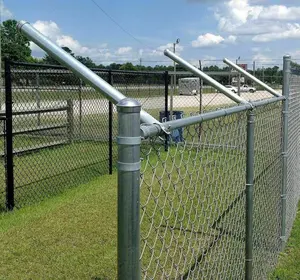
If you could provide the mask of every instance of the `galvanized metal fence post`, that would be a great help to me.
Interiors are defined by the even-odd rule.
[[[9,210],[13,210],[15,204],[14,199],[14,179],[13,148],[13,140],[12,105],[12,91],[11,70],[11,66],[10,61],[6,59],[5,62],[5,114],[6,118],[5,127],[5,157],[6,179],[6,208]]]
[[[283,101],[282,108],[282,176],[281,199],[281,236],[282,246],[284,246],[286,241],[286,200],[287,178],[287,168],[288,146],[288,122],[289,100],[289,91],[290,73],[291,57],[287,55],[283,57],[283,82],[282,95],[287,98]]]
[[[140,222],[139,212],[140,202],[140,146],[141,142],[140,131],[140,117],[141,105],[137,101],[127,98],[122,100],[117,104],[118,116],[118,135],[117,139],[118,145],[118,280],[133,279],[140,279]]]
[[[248,112],[247,121],[247,131],[246,166],[246,224],[245,231],[246,229],[245,240],[245,279],[248,280],[252,279],[253,275],[252,276],[253,264],[253,202],[254,174],[254,127],[255,115],[252,109]]]
[[[113,105],[111,101],[109,101],[109,120],[108,124],[109,132],[109,174],[112,174],[113,156]],[[108,83],[111,85],[113,85],[113,78],[111,70],[109,70],[108,75]]]

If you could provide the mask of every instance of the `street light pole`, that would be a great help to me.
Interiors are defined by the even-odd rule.
[[[176,90],[176,63],[174,60],[174,67],[173,84],[173,91],[171,92],[170,101],[170,120],[174,119],[173,118],[173,98],[175,94]],[[179,37],[173,44],[173,51],[175,55],[176,52],[176,44],[179,44],[180,40]]]
[[[240,97],[240,85],[241,75],[239,72],[237,79],[238,77],[238,94]],[[238,65],[238,61],[240,60],[240,55],[236,60],[236,65]]]

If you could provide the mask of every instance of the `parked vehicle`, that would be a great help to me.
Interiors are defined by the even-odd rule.
[[[248,92],[253,93],[257,90],[255,89],[257,88],[249,86],[245,84],[240,87],[240,92]]]
[[[237,87],[235,87],[231,85],[225,85],[225,87],[232,91],[232,92],[237,93],[238,91]]]

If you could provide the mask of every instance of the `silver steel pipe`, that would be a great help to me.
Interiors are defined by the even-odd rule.
[[[224,57],[223,62],[230,66],[234,69],[239,72],[243,75],[251,80],[256,83],[263,87],[264,89],[273,95],[277,97],[281,96],[281,94],[276,91],[272,88],[249,73],[234,63],[229,60],[225,58]]]
[[[228,89],[224,86],[216,81],[212,78],[189,63],[172,52],[170,50],[166,49],[164,52],[165,55],[185,68],[197,76],[201,78],[225,95],[229,98],[237,103],[247,104],[250,102],[248,102]]]
[[[25,36],[36,44],[40,47],[50,55],[72,71],[98,91],[101,91],[105,97],[115,104],[127,97],[117,90],[101,78],[88,68],[62,49],[62,48],[55,44],[26,21],[20,21],[17,27]],[[141,113],[141,122],[150,124],[155,123],[160,123],[148,113],[142,110]]]
[[[162,135],[166,132],[171,132],[172,130],[192,125],[201,123],[206,121],[224,116],[226,116],[251,109],[260,107],[265,105],[274,103],[279,102],[286,99],[283,95],[279,97],[273,97],[269,99],[265,99],[241,105],[215,111],[204,113],[198,115],[180,119],[165,122],[160,125],[155,124],[149,125],[141,125],[141,137],[146,139],[150,137]]]

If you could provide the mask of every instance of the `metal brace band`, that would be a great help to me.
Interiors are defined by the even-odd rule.
[[[136,171],[140,170],[141,165],[141,161],[133,163],[130,163],[118,162],[118,170],[123,171],[128,171],[128,172],[132,171]]]
[[[117,143],[121,145],[139,145],[141,142],[141,138],[140,136],[138,137],[117,137]]]

